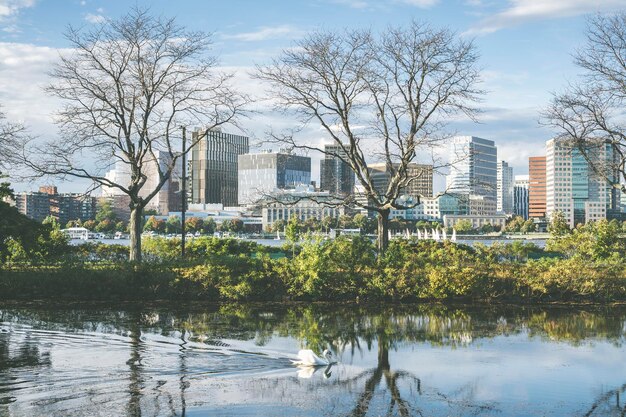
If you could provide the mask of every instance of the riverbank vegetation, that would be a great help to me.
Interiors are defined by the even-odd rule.
[[[426,300],[456,300],[518,302],[606,302],[626,300],[626,244],[620,236],[621,228],[617,222],[598,221],[550,238],[545,249],[522,241],[469,246],[445,241],[393,239],[384,255],[379,256],[375,242],[363,236],[341,236],[332,240],[313,234],[298,236],[281,248],[273,248],[242,240],[201,237],[188,242],[185,260],[180,259],[180,240],[150,237],[144,243],[145,259],[143,263],[128,262],[128,248],[120,245],[87,244],[71,246],[54,224],[45,226],[46,236],[25,247],[18,239],[8,239],[2,249],[0,276],[0,299],[144,300],[164,299],[183,300],[246,300],[377,301],[408,302]]]

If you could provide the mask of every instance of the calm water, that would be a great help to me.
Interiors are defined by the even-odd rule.
[[[143,306],[103,307],[28,305],[0,305],[0,416],[263,416],[267,415],[328,416],[618,416],[626,415],[626,308],[557,308],[412,306],[399,308],[330,307],[326,305],[270,306],[266,305],[190,306]],[[319,351],[329,346],[340,361],[329,369],[298,369],[288,361],[304,346]]]

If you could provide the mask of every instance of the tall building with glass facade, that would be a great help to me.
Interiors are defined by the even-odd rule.
[[[329,192],[334,195],[349,195],[354,192],[355,176],[348,163],[345,162],[346,154],[342,147],[338,145],[324,145],[325,157],[320,162],[320,186],[321,190]]]
[[[249,152],[249,137],[225,133],[218,130],[209,130],[207,136],[196,142],[198,135],[203,135],[205,131],[199,130],[192,133],[192,143],[196,144],[191,148],[190,169],[191,178],[190,185],[190,202],[194,204],[221,204],[227,207],[233,207],[238,205],[238,156]]]
[[[513,214],[514,192],[514,184],[513,169],[506,161],[498,161],[497,170],[497,211],[507,214]]]
[[[451,167],[450,173],[447,177],[447,191],[452,193],[477,195],[486,197],[496,201],[497,197],[497,149],[493,141],[472,136],[460,136],[454,138],[451,145],[450,160]]]
[[[523,217],[525,219],[529,218],[529,175],[516,175],[514,183],[514,208],[513,210],[515,215]]]
[[[595,174],[592,168],[573,142],[567,139],[555,138],[546,142],[546,217],[550,217],[555,212],[559,211],[563,213],[570,226],[573,227],[578,224],[607,218],[607,214],[617,209],[618,201],[616,190],[607,181]],[[609,145],[594,147],[588,150],[589,158],[600,164],[604,161],[608,161],[613,157]]]
[[[304,184],[308,185],[311,181],[311,158],[285,153],[276,153],[267,152],[254,154],[246,154],[238,156],[238,198],[240,206],[254,204],[260,200],[266,195],[277,190],[293,189],[298,185]]]

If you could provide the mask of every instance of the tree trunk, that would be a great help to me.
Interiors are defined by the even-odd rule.
[[[141,206],[131,203],[130,226],[129,224],[130,234],[130,261],[141,262],[142,258],[141,245],[142,221],[143,209]]]
[[[383,256],[389,244],[389,219],[390,209],[385,209],[380,211],[379,211],[377,216],[378,224],[377,232],[378,236],[378,253],[379,257]]]

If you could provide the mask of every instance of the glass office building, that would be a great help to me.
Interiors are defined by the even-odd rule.
[[[497,197],[497,149],[493,141],[472,136],[461,136],[453,138],[450,155],[450,162],[451,166],[450,173],[447,178],[447,191],[453,193],[478,195],[491,198],[495,201]]]
[[[208,136],[200,140],[192,147],[190,161],[191,185],[190,201],[194,204],[221,204],[227,207],[238,206],[238,156],[247,153],[249,149],[249,137],[225,133],[215,130],[208,132]],[[197,131],[192,134],[192,143],[196,142],[199,134],[202,134],[206,131]]]
[[[311,161],[309,157],[294,155],[286,153],[275,153],[268,152],[264,153],[239,155],[238,160],[239,169],[238,178],[238,198],[240,205],[247,205],[254,204],[268,194],[277,190],[292,189],[301,184],[307,185],[311,183]]]

